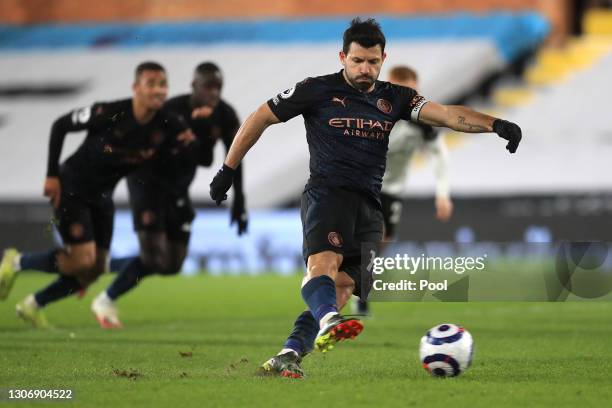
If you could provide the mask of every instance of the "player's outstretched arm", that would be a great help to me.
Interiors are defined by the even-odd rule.
[[[434,126],[446,127],[457,131],[469,133],[477,133],[494,132],[504,139],[508,141],[506,148],[511,153],[515,153],[522,138],[521,130],[519,126],[511,122],[496,118],[464,106],[454,105],[443,105],[432,102],[427,102],[420,110],[418,121]]]
[[[263,104],[253,113],[248,117],[239,129],[230,148],[223,165],[210,184],[210,194],[212,199],[219,205],[223,201],[227,199],[227,192],[232,185],[234,174],[236,169],[252,146],[255,144],[267,127],[281,121],[276,117],[267,104]]]

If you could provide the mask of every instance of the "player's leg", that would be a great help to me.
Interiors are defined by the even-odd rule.
[[[166,203],[166,233],[168,238],[167,265],[164,275],[176,275],[182,270],[182,266],[187,255],[191,233],[192,224],[195,217],[195,211],[193,207],[188,192],[179,197],[169,197]]]
[[[343,254],[354,247],[353,238],[358,207],[351,192],[337,188],[312,188],[303,194],[301,214],[304,234],[304,256],[307,260],[307,272],[302,282],[301,295],[320,328],[315,344],[318,349],[327,351],[329,345],[344,339],[353,338],[360,333],[363,327],[357,319],[344,317],[339,314],[336,302],[336,279],[343,260]]]
[[[114,204],[110,198],[103,200],[98,200],[92,207],[92,215],[94,219],[93,227],[96,246],[96,261],[94,267],[89,274],[83,277],[83,283],[87,286],[92,283],[108,270],[110,246],[112,240],[114,225],[114,217],[115,211]],[[104,318],[98,315],[92,307],[92,310],[101,325],[107,325],[110,327],[121,327],[121,323],[118,319]],[[114,314],[116,317],[116,310]]]
[[[345,273],[354,282],[353,293],[365,301],[372,284],[372,277],[363,275],[361,271],[361,252],[363,244],[380,245],[383,232],[383,219],[379,206],[372,200],[363,197],[356,193],[350,193],[354,196],[348,198],[357,205],[357,213],[355,217],[354,234],[346,242],[343,262],[339,269]],[[325,333],[324,326],[317,336],[316,343],[317,348],[323,351],[329,350],[334,343],[340,340],[353,337],[359,334],[363,327],[358,320],[354,322],[348,322],[329,331],[329,337]],[[346,286],[351,286],[349,281]]]
[[[308,262],[307,271],[302,281],[302,286],[301,291],[302,297],[308,306],[319,325],[323,327],[331,317],[338,314],[338,308],[336,302],[336,289],[335,281],[343,258],[342,254],[327,250],[308,256]]]
[[[293,329],[283,345],[281,351],[275,356],[266,361],[262,366],[262,373],[282,376],[294,378],[301,378],[305,375],[300,365],[303,358],[308,354],[313,351],[316,336],[319,331],[319,325],[313,316],[309,309],[299,315],[295,320]],[[343,308],[351,296],[354,290],[355,284],[348,274],[343,272],[339,272],[336,277],[336,302],[339,311]]]
[[[115,301],[120,297],[136,287],[141,280],[153,274],[172,275],[179,273],[186,255],[190,236],[190,226],[194,216],[190,203],[186,211],[182,211],[178,217],[176,209],[171,207],[176,203],[168,198],[165,203],[161,200],[149,199],[140,202],[139,197],[152,196],[141,194],[137,197],[135,189],[131,188],[134,222],[138,234],[140,249],[140,253],[138,257],[122,258],[111,262],[111,266],[120,266],[119,273],[109,287],[95,298],[92,304],[92,310],[102,328],[122,328]]]
[[[314,347],[314,340],[319,330],[319,326],[316,320],[313,316],[309,309],[298,316],[294,324],[294,328],[285,343],[281,352],[285,352],[290,350],[295,352],[302,357],[312,351]],[[336,304],[339,311],[344,307],[352,295],[355,287],[353,279],[347,274],[341,271],[337,274],[335,283],[336,287]]]
[[[58,252],[57,257],[58,272],[59,276],[47,286],[36,292],[27,296],[20,302],[16,306],[17,315],[23,320],[38,328],[45,328],[50,327],[42,311],[42,309],[51,303],[55,302],[78,292],[83,286],[80,275],[89,273],[89,270],[93,268],[95,263],[95,243],[92,241],[86,243],[67,246],[65,251]]]
[[[348,191],[338,188],[317,187],[306,190],[302,196],[301,209],[301,215],[303,230],[303,253],[307,266],[307,270],[302,283],[301,294],[306,304],[321,328],[327,325],[332,317],[338,315],[335,282],[346,248],[351,246],[357,212],[357,207]]]
[[[140,231],[138,234],[140,249],[140,255],[124,260],[124,264],[123,269],[119,271],[112,283],[93,300],[91,308],[98,322],[102,328],[121,328],[123,326],[119,318],[119,313],[115,301],[133,289],[147,276],[164,271],[167,266],[166,256],[167,250],[167,241],[165,233],[161,232],[148,232]]]
[[[55,274],[59,272],[57,256],[63,250],[59,249],[52,249],[44,252],[36,253],[20,253],[16,248],[9,248],[4,251],[2,259],[0,263],[0,300],[5,300],[8,296],[19,273],[17,272],[34,270],[37,271],[51,273]]]
[[[90,243],[92,236],[88,209],[84,202],[74,197],[63,196],[59,208],[56,212],[56,216],[59,221],[58,228],[67,248],[54,248],[44,252],[27,252],[21,253],[12,248],[5,250],[0,267],[0,300],[4,300],[8,295],[19,273],[27,271],[37,271],[55,274],[62,272],[71,275],[75,275],[77,271],[88,268],[93,264],[95,255],[91,251],[91,245],[80,245]]]
[[[102,328],[122,328],[115,301],[120,297],[136,287],[141,280],[148,276],[155,274],[166,275],[174,275],[179,273],[186,256],[190,237],[191,223],[195,215],[188,199],[178,201],[166,196],[164,200],[152,198],[150,194],[142,194],[142,190],[138,191],[134,188],[130,188],[135,228],[137,229],[140,247],[140,253],[138,257],[123,258],[111,261],[111,266],[120,266],[119,273],[109,287],[95,298],[92,304],[92,310]],[[142,201],[142,197],[150,197]]]
[[[309,308],[297,317],[292,331],[278,354],[265,362],[260,368],[263,374],[301,378],[304,374],[300,366],[302,357],[313,349],[315,338],[321,327],[321,320],[325,319],[326,328],[331,318],[337,317],[342,318],[338,313],[335,282],[342,259],[342,237],[352,234],[351,208],[350,201],[344,201],[342,196],[336,196],[337,191],[326,189],[311,189],[302,194],[301,210],[304,238],[303,245],[304,255],[307,265],[307,272],[302,283],[302,295]],[[337,210],[343,206],[343,213]]]
[[[73,196],[63,195],[59,207],[56,211],[56,217],[58,221],[58,229],[65,244],[65,249],[50,252],[48,257],[26,254],[20,257],[20,269],[31,269],[36,267],[45,268],[47,272],[57,271],[59,277],[46,287],[28,296],[16,305],[16,309],[19,317],[37,327],[43,327],[48,326],[41,310],[49,304],[71,295],[75,293],[88,284],[95,274],[96,256],[96,247],[91,203]]]
[[[109,267],[118,274],[106,289],[96,296],[91,305],[91,309],[102,328],[118,328],[122,327],[115,302],[119,298],[136,287],[141,280],[150,275],[163,272],[167,267],[167,239],[164,231],[165,217],[163,204],[165,199],[165,194],[158,186],[151,182],[144,182],[141,174],[133,174],[127,178],[134,228],[138,236],[140,252],[138,256],[111,259]]]
[[[321,327],[321,321],[329,312],[333,315],[338,314],[338,303],[336,287],[336,280],[338,276],[338,269],[341,263],[342,255],[329,251],[325,251],[308,257],[308,269],[302,283],[302,294],[309,308],[296,319],[293,330],[281,351],[292,350],[302,356],[312,351],[315,338]],[[342,301],[346,304],[341,291]]]

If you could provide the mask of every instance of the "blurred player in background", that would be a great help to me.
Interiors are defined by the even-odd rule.
[[[385,229],[383,242],[393,241],[396,237],[396,227],[401,218],[402,210],[402,198],[412,159],[415,153],[422,151],[431,155],[435,160],[436,191],[435,198],[436,218],[443,222],[448,221],[452,214],[453,206],[450,196],[448,169],[448,155],[446,145],[438,130],[429,125],[400,120],[394,126],[389,137],[389,143],[387,157],[387,162],[380,195]],[[396,66],[389,71],[389,82],[419,91],[418,82],[418,76],[415,70],[407,66]],[[365,316],[370,313],[367,301],[353,297],[354,313]]]
[[[45,328],[49,325],[41,310],[50,303],[66,297],[86,287],[105,271],[113,231],[114,211],[112,195],[116,185],[121,178],[155,158],[164,146],[171,145],[180,148],[183,143],[188,143],[194,138],[190,130],[175,117],[161,110],[166,99],[168,87],[165,69],[157,62],[143,62],[136,68],[132,98],[111,102],[100,103],[63,115],[54,122],[50,137],[47,175],[43,193],[50,199],[55,211],[57,227],[64,243],[63,249],[55,249],[42,253],[20,253],[13,249],[6,250],[0,266],[0,299],[6,298],[19,271],[34,270],[60,275],[48,286],[30,295],[16,305],[18,316],[36,327]],[[66,133],[87,130],[87,136],[76,152],[69,157],[60,167],[59,162]]]
[[[118,275],[108,288],[97,296],[92,303],[92,310],[102,328],[122,328],[115,302],[118,298],[132,289],[145,277],[154,274],[169,276],[178,274],[187,255],[192,222],[195,216],[189,193],[189,188],[195,176],[198,166],[208,167],[212,164],[214,146],[220,139],[228,150],[240,123],[235,111],[221,96],[223,77],[219,67],[211,62],[203,62],[195,68],[191,93],[177,96],[167,101],[164,109],[180,116],[195,134],[197,140],[179,154],[169,151],[162,152],[158,159],[139,169],[127,178],[134,227],[137,232],[140,246],[140,256],[111,260],[111,270],[118,271]],[[248,221],[242,184],[242,171],[242,165],[236,169],[233,204],[230,213],[230,225],[236,224],[238,236],[247,231]]]
[[[339,56],[343,69],[338,73],[306,79],[261,105],[245,122],[239,130],[222,167],[211,183],[211,198],[220,204],[227,196],[236,168],[267,127],[303,114],[310,154],[310,177],[303,194],[301,211],[304,241],[304,257],[308,269],[302,283],[301,294],[309,309],[297,318],[293,330],[280,352],[262,365],[262,371],[267,374],[299,378],[305,375],[300,365],[302,357],[314,348],[327,352],[339,341],[357,337],[364,327],[357,318],[341,316],[339,312],[353,293],[365,297],[371,286],[371,277],[361,276],[361,244],[366,243],[378,244],[382,240],[383,228],[380,193],[385,166],[389,134],[395,122],[402,119],[474,133],[494,132],[509,141],[506,147],[511,153],[515,153],[521,138],[520,128],[515,124],[492,117],[462,106],[447,106],[428,101],[412,89],[377,80],[385,57],[385,38],[377,21],[355,19],[344,33],[343,46]]]

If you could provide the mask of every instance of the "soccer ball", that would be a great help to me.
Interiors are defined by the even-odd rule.
[[[451,377],[456,376],[468,369],[471,363],[473,355],[474,345],[473,339],[470,333],[462,327],[454,324],[444,323],[431,328],[421,339],[420,346],[420,359],[424,367],[432,376],[439,377]]]

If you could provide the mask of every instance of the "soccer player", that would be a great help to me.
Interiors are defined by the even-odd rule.
[[[191,131],[176,118],[161,110],[166,99],[168,86],[164,68],[156,62],[144,62],[136,67],[132,98],[111,102],[97,103],[61,116],[53,124],[50,137],[47,175],[44,186],[44,195],[49,198],[54,208],[58,229],[64,244],[63,249],[53,249],[43,253],[20,253],[13,249],[6,250],[0,265],[0,299],[6,299],[19,271],[36,270],[58,275],[57,279],[48,286],[28,296],[16,305],[18,316],[36,327],[43,328],[50,327],[41,310],[46,306],[86,287],[105,271],[113,229],[114,206],[112,196],[115,186],[121,178],[156,157],[164,145],[169,144],[179,146],[194,139]],[[87,130],[87,136],[78,149],[60,167],[59,160],[66,133]]]
[[[447,106],[428,101],[413,89],[377,80],[385,57],[385,38],[378,23],[373,19],[364,20],[354,19],[344,33],[342,49],[338,55],[343,68],[339,73],[306,79],[269,100],[248,117],[239,130],[222,167],[212,181],[210,187],[211,198],[219,204],[226,198],[235,170],[243,158],[267,127],[300,115],[304,118],[310,154],[310,178],[302,195],[301,214],[303,229],[303,254],[308,268],[302,282],[301,293],[308,309],[297,318],[294,328],[280,352],[262,365],[263,373],[299,378],[304,375],[300,363],[303,356],[314,348],[327,352],[339,341],[356,337],[364,329],[359,319],[341,316],[339,312],[353,293],[366,298],[372,281],[366,275],[363,283],[360,271],[360,248],[362,243],[378,244],[382,238],[383,226],[380,198],[380,192],[385,166],[389,135],[394,124],[401,119],[473,133],[494,132],[508,141],[506,148],[514,154],[521,139],[521,131],[518,125],[480,113],[464,106]]]
[[[195,214],[189,195],[189,187],[195,176],[198,165],[208,167],[213,162],[213,148],[220,138],[228,150],[240,123],[234,109],[221,98],[223,76],[218,66],[210,62],[203,62],[196,67],[192,83],[192,93],[173,97],[165,105],[165,109],[180,116],[194,132],[196,141],[180,154],[165,152],[155,161],[131,174],[127,179],[133,216],[133,223],[138,235],[140,250],[139,256],[111,260],[111,269],[120,272],[107,289],[99,294],[93,301],[91,308],[102,328],[122,328],[115,301],[121,296],[137,286],[141,279],[154,274],[169,276],[179,273],[188,250],[191,226]],[[247,231],[248,221],[242,184],[241,165],[236,171],[234,182],[234,199],[230,214],[230,224],[236,224],[239,236]]]
[[[400,120],[394,126],[389,137],[389,143],[387,155],[387,162],[380,195],[384,222],[384,243],[395,239],[397,225],[401,219],[402,207],[402,196],[412,157],[418,151],[425,151],[435,158],[436,193],[435,198],[436,218],[444,223],[449,220],[452,214],[453,206],[450,196],[448,177],[448,158],[446,144],[437,130],[429,125]],[[389,82],[416,90],[418,93],[418,77],[416,71],[409,67],[404,65],[393,67],[389,72]],[[365,316],[369,315],[368,301],[354,297],[353,302],[354,310],[356,314]]]

